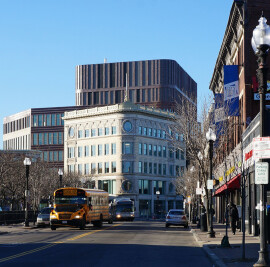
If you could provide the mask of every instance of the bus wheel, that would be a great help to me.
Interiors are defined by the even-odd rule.
[[[51,230],[56,230],[56,226],[51,225]]]
[[[86,221],[84,216],[80,226],[80,230],[84,230],[85,229]]]

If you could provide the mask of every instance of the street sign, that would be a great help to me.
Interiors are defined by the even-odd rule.
[[[207,180],[207,189],[213,189],[213,180]]]
[[[266,162],[256,162],[255,165],[255,184],[268,184],[268,163]]]
[[[256,137],[258,138],[253,138],[253,155],[254,159],[261,159],[270,158],[270,137]]]
[[[197,187],[196,190],[196,195],[202,195],[202,188]]]

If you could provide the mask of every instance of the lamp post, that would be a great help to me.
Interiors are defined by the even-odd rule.
[[[199,166],[199,176],[198,187],[201,187],[201,171]],[[201,212],[200,211],[199,207],[201,198],[199,194],[198,199],[199,199],[198,202],[198,216],[200,217]],[[203,156],[201,152],[199,151],[197,156],[198,156],[199,161],[201,162],[203,160]]]
[[[159,211],[159,201],[160,191],[158,191],[160,190],[156,191],[157,201],[157,214]]]
[[[27,227],[29,226],[28,209],[29,193],[29,187],[28,183],[29,175],[29,168],[31,164],[31,160],[30,159],[26,157],[24,161],[24,165],[26,166],[26,182],[25,199],[25,226]]]
[[[251,42],[253,49],[255,53],[258,58],[257,62],[258,62],[257,76],[259,87],[258,89],[260,97],[260,136],[262,137],[265,135],[264,128],[265,99],[265,95],[267,87],[267,76],[268,68],[266,62],[266,58],[269,50],[270,44],[270,27],[266,23],[267,21],[263,14],[259,20],[259,25],[255,28],[253,32],[253,36]],[[260,246],[259,257],[258,261],[253,266],[268,266],[268,255],[266,241],[265,221],[266,217],[266,213],[265,209],[266,203],[265,189],[263,183],[260,186],[260,201],[261,205],[260,210]]]
[[[209,153],[210,169],[209,167],[210,180],[212,180],[212,167],[213,149],[213,143],[216,139],[216,136],[214,132],[210,127],[208,131],[206,134],[206,138],[209,143]],[[210,201],[209,206],[210,218],[210,229],[209,234],[208,232],[209,237],[213,238],[215,237],[215,233],[213,230],[213,220],[212,203],[212,190],[211,188],[208,192],[210,193]]]
[[[62,179],[63,173],[62,169],[59,169],[58,171],[59,179],[59,183],[61,189],[62,186]]]

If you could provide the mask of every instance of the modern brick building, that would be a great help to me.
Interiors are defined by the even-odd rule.
[[[76,106],[87,106],[91,107],[116,104],[124,102],[124,92],[127,85],[129,91],[129,99],[134,103],[152,106],[163,109],[174,110],[175,103],[182,103],[182,99],[187,99],[196,106],[197,104],[197,84],[184,70],[176,61],[164,59],[152,60],[124,62],[98,64],[82,65],[76,66]]]

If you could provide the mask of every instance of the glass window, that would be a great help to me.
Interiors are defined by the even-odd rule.
[[[174,158],[174,153],[172,148],[169,148],[169,156],[170,158]]]
[[[39,140],[38,141],[39,145],[43,145],[43,133],[39,133],[39,139],[38,137]]]
[[[152,167],[152,163],[149,163],[149,174],[152,174],[152,170],[153,172]]]
[[[166,164],[163,164],[163,175],[166,175]]]
[[[185,151],[181,150],[181,160],[184,160],[184,152]]]
[[[161,138],[161,130],[157,130],[157,137],[160,138]]]
[[[64,126],[64,122],[63,117],[64,117],[64,113],[62,113],[61,116],[61,125]]]
[[[143,154],[146,155],[147,155],[147,144],[143,144]]]
[[[102,149],[103,145],[101,144],[99,144],[98,147],[98,156],[102,156]]]
[[[153,152],[154,156],[157,156],[157,145],[154,145],[153,148]]]
[[[148,146],[148,150],[149,156],[152,156],[152,144],[149,144]]]
[[[138,163],[138,172],[141,173],[142,173],[142,162],[140,160]]]
[[[180,152],[178,148],[175,152],[175,155],[176,159],[179,159],[180,155]]]
[[[162,172],[162,164],[160,162],[158,165],[158,174],[160,174],[161,176]]]
[[[142,128],[143,127],[139,126],[139,135],[142,135]]]
[[[52,162],[53,160],[53,151],[49,151],[49,161]]]
[[[68,147],[68,158],[74,158],[74,147]]]
[[[38,145],[38,135],[39,134],[35,133],[33,135],[33,145]]]
[[[82,157],[83,153],[82,155],[82,147],[80,145],[78,148],[78,157]]]
[[[109,144],[105,144],[104,147],[104,155],[109,155]]]
[[[63,132],[58,132],[58,134],[59,144],[63,144]]]
[[[167,156],[166,147],[167,146],[163,146],[163,157],[166,157]]]
[[[105,162],[105,173],[109,173],[109,162]]]
[[[153,167],[154,165],[154,174],[157,174],[157,163],[154,163]]]
[[[87,157],[89,156],[89,146],[85,146],[84,149],[85,153],[84,156]]]
[[[53,144],[58,144],[57,141],[58,143],[58,139],[57,132],[54,132],[53,135]]]
[[[123,161],[122,164],[122,172],[125,173],[133,173],[133,162],[131,161]]]
[[[139,155],[143,154],[142,153],[142,143],[139,143]]]
[[[164,129],[162,132],[162,138],[165,139],[166,139],[166,133]]]
[[[58,151],[54,151],[54,161],[58,161]]]
[[[44,145],[48,145],[48,133],[44,133]]]
[[[60,126],[61,124],[61,114],[57,114],[56,117],[56,122],[57,126]]]
[[[89,164],[87,163],[85,164],[84,165],[84,173],[85,175],[89,175]]]
[[[158,146],[158,156],[161,157],[162,155],[162,150],[161,146]]]
[[[103,172],[102,169],[102,163],[100,161],[98,164],[98,172],[99,174]]]
[[[53,133],[49,133],[49,144],[53,144]]]
[[[38,125],[39,127],[43,126],[43,115],[38,115]]]
[[[148,163],[146,162],[144,162],[144,173],[147,173],[148,168],[146,167],[148,167]]]
[[[116,133],[116,126],[112,126],[112,135],[115,135]]]
[[[78,130],[78,138],[83,138],[83,130]]]
[[[70,173],[75,171],[75,166],[73,163],[72,165],[68,165],[68,172]]]
[[[59,161],[63,161],[63,151],[59,151],[58,155],[58,159]]]
[[[91,156],[96,156],[96,145],[91,145]]]
[[[152,136],[152,128],[148,128],[148,136]]]
[[[89,129],[86,129],[85,132],[85,137],[89,137]]]
[[[123,142],[122,145],[122,153],[125,154],[132,154],[133,152],[133,143],[129,142]]]
[[[116,143],[112,143],[111,146],[111,154],[114,155],[116,154]]]
[[[112,173],[116,173],[116,162],[114,161],[112,162],[111,163]]]
[[[95,137],[96,135],[96,129],[91,129],[91,137]]]
[[[57,115],[53,114],[51,116],[52,121],[51,125],[54,126],[55,126],[56,122],[56,116]]]
[[[153,136],[156,137],[157,137],[157,130],[155,129],[153,129]]]
[[[139,182],[139,194],[150,194],[150,182],[147,180],[141,180],[137,181]]]
[[[38,126],[38,116],[37,115],[33,115],[33,126],[36,127]]]
[[[174,176],[174,165],[170,165],[169,168],[169,174],[172,176]]]
[[[105,127],[105,135],[109,135],[109,127]]]
[[[78,164],[78,174],[80,174],[81,176],[82,172],[82,164]]]
[[[91,163],[91,174],[95,174],[96,172],[96,163]]]
[[[102,128],[98,128],[98,136],[102,136],[103,134],[103,129]]]
[[[143,130],[143,135],[147,135],[147,127],[144,127]]]
[[[44,151],[43,154],[43,159],[44,161],[48,161],[48,155],[47,151]]]

